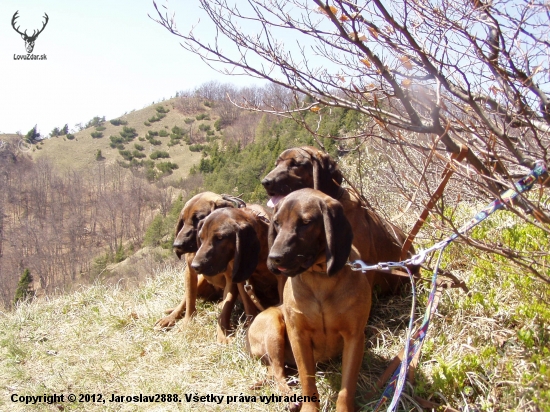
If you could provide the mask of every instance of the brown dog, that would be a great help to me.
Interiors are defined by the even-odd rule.
[[[301,189],[290,194],[276,206],[269,234],[270,251],[268,258],[268,266],[272,272],[290,277],[285,286],[283,304],[260,314],[251,325],[248,335],[249,347],[253,355],[262,357],[270,363],[272,372],[280,387],[286,389],[283,366],[292,360],[286,346],[285,330],[288,337],[298,370],[304,398],[302,412],[319,410],[319,395],[315,382],[316,363],[342,354],[342,382],[336,405],[337,411],[354,411],[354,400],[358,376],[364,352],[364,329],[368,320],[371,306],[371,287],[368,279],[353,272],[346,263],[350,255],[353,235],[350,223],[346,219],[342,205],[328,195],[314,189]],[[298,405],[291,405],[291,409],[296,409]]]
[[[328,155],[313,147],[305,147],[288,149],[282,152],[277,161],[276,166],[262,181],[263,186],[272,198],[268,205],[274,204],[292,191],[307,187],[319,190],[340,201],[344,208],[344,212],[353,229],[354,235],[353,247],[363,261],[370,264],[400,260],[401,247],[406,237],[404,233],[396,226],[382,219],[373,209],[366,205],[360,199],[352,190],[340,187],[343,177],[335,161]],[[407,282],[406,278],[384,273],[370,272],[366,274],[374,286],[378,286],[382,292],[396,291],[403,282]]]
[[[167,311],[168,315],[156,322],[156,326],[164,329],[173,327],[185,312],[184,325],[188,323],[196,311],[196,300],[198,296],[207,299],[218,297],[225,288],[225,278],[223,274],[210,278],[210,283],[190,266],[198,249],[197,242],[197,228],[200,222],[216,209],[230,207],[235,207],[234,203],[213,192],[203,192],[190,199],[184,206],[180,214],[176,227],[173,249],[179,259],[185,253],[186,266],[184,272],[185,296],[177,307]]]
[[[261,206],[253,205],[245,208],[236,209],[230,208],[220,209],[213,212],[199,224],[198,240],[199,248],[191,265],[194,270],[208,277],[223,273],[226,278],[226,284],[222,309],[218,322],[218,342],[225,343],[230,329],[230,319],[238,291],[243,302],[247,318],[251,320],[257,315],[258,309],[245,291],[245,281],[249,281],[254,291],[254,298],[260,307],[268,307],[282,302],[282,291],[286,276],[276,277],[268,269],[266,263],[268,252],[268,244],[267,237],[269,226],[269,221],[267,213]]]

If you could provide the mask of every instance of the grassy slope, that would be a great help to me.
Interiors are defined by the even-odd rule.
[[[172,177],[178,178],[187,176],[190,168],[200,160],[202,154],[191,152],[185,142],[168,148],[169,137],[155,137],[162,141],[162,145],[154,146],[147,141],[139,141],[137,137],[145,137],[148,130],[157,131],[164,129],[170,133],[173,126],[180,126],[187,130],[189,128],[184,122],[185,118],[195,116],[185,116],[176,111],[172,106],[176,99],[171,99],[160,103],[149,106],[140,110],[133,111],[119,118],[128,122],[127,127],[135,128],[138,135],[132,142],[126,145],[127,150],[134,151],[134,143],[138,143],[144,146],[147,158],[152,151],[159,150],[168,151],[170,158],[157,160],[157,162],[168,161],[178,164],[179,169],[174,170]],[[93,127],[75,133],[75,140],[68,140],[63,136],[55,137],[45,140],[43,145],[39,145],[30,152],[34,159],[45,157],[51,158],[61,170],[88,170],[98,163],[95,157],[97,150],[101,150],[105,163],[113,163],[117,160],[123,160],[118,151],[110,147],[109,135],[119,135],[124,126],[113,126],[108,120],[102,125],[107,128],[102,132],[104,137],[95,139],[91,137],[91,133],[97,130]],[[155,107],[161,105],[171,110],[166,117],[157,122],[151,123],[151,126],[144,126],[145,121],[156,114]],[[195,121],[194,126],[196,130],[199,123],[213,123],[213,121]],[[205,106],[206,113],[210,113],[210,109]]]
[[[153,326],[165,308],[172,306],[182,297],[182,272],[180,267],[168,266],[140,288],[124,291],[112,286],[98,285],[84,288],[74,293],[21,305],[14,311],[0,315],[0,411],[57,411],[57,405],[16,405],[9,400],[12,394],[24,395],[100,393],[110,399],[111,394],[124,395],[167,393],[175,394],[260,395],[279,394],[270,383],[257,392],[249,389],[252,384],[265,378],[267,369],[258,361],[250,358],[245,349],[243,328],[239,326],[235,340],[228,346],[215,344],[215,324],[219,309],[216,304],[200,302],[198,316],[186,329],[168,332],[153,331]],[[390,301],[378,306],[371,319],[370,334],[359,384],[359,393],[365,395],[387,362],[398,349],[404,330],[399,315],[408,312],[410,300],[406,299],[398,304]],[[131,410],[284,411],[285,403],[263,404],[259,402],[232,403],[229,410],[225,400],[221,406],[208,403],[153,404],[149,403],[95,404],[64,403],[66,410]],[[322,398],[322,410],[334,408],[335,395],[340,384],[340,361],[335,361],[320,368],[317,378]],[[390,332],[399,337],[392,340]]]

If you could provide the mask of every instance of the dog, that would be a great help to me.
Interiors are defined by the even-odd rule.
[[[406,238],[404,232],[396,226],[386,221],[382,218],[352,190],[341,187],[343,177],[335,161],[330,156],[313,147],[306,147],[293,148],[283,151],[277,160],[275,168],[268,173],[262,181],[263,186],[271,198],[267,206],[273,206],[291,192],[303,188],[313,188],[319,190],[341,202],[346,216],[353,228],[354,234],[353,247],[363,261],[369,264],[400,261],[401,248]],[[366,275],[372,283],[381,293],[395,293],[403,283],[407,282],[407,278],[380,272],[370,272]],[[418,268],[412,268],[415,273]]]
[[[220,273],[225,273],[225,289],[222,310],[218,322],[217,334],[219,343],[227,343],[230,329],[230,317],[238,293],[240,294],[248,320],[252,320],[262,308],[281,303],[285,276],[276,277],[268,269],[266,263],[268,252],[268,244],[267,237],[269,226],[269,219],[266,211],[260,205],[250,205],[249,207],[237,209],[227,208],[216,210],[200,223],[198,229],[198,249],[191,265],[193,269],[207,277],[214,276]],[[254,292],[253,299],[245,291],[246,286],[251,287]],[[245,286],[244,281],[250,282]]]
[[[315,381],[316,364],[342,354],[342,382],[336,405],[337,412],[354,412],[354,401],[359,371],[363,357],[365,337],[364,332],[370,313],[372,292],[370,282],[367,277],[356,274],[346,264],[349,257],[355,257],[352,250],[353,232],[342,206],[337,200],[317,190],[307,188],[292,192],[276,205],[269,232],[270,249],[267,264],[272,273],[289,276],[284,291],[283,304],[260,313],[249,328],[247,339],[250,352],[266,361],[280,388],[288,392],[288,386],[284,377],[284,363],[296,363],[304,399],[300,409],[304,412],[319,410],[319,395]],[[290,410],[298,410],[300,405],[292,404]],[[287,341],[291,346],[292,354],[287,346]]]
[[[180,214],[176,225],[173,249],[179,259],[185,254],[186,267],[184,272],[185,296],[177,307],[166,311],[166,316],[156,322],[155,327],[162,329],[171,329],[186,313],[182,322],[184,327],[196,313],[196,298],[215,299],[220,297],[225,287],[225,277],[222,273],[207,280],[193,269],[191,265],[197,250],[197,229],[200,222],[216,209],[239,206],[232,201],[212,192],[203,192],[196,195],[185,204]]]

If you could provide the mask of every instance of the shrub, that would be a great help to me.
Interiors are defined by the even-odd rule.
[[[152,125],[150,123],[146,121],[145,123],[144,121],[144,125],[148,127]]]
[[[191,118],[187,118],[183,121],[187,124],[190,124],[196,121],[194,120],[196,119]]]
[[[100,126],[105,122],[105,116],[102,117],[96,116],[95,117],[86,123],[85,128]]]
[[[135,130],[135,128],[131,128],[126,126],[124,126],[122,132],[120,132],[120,136],[124,138],[126,141],[134,139],[138,134],[137,133]]]
[[[158,170],[160,170],[161,171],[163,175],[168,175],[172,174],[172,170],[178,169],[180,167],[176,164],[171,162],[159,162],[156,166]]]
[[[132,156],[137,159],[145,158],[146,156],[147,155],[137,150],[135,150],[132,152]]]
[[[169,111],[171,111],[163,106],[157,106],[156,109],[157,113],[165,114],[169,112]]]
[[[161,137],[166,137],[170,134],[164,129],[161,129],[158,134],[160,138]]]
[[[30,295],[31,291],[32,283],[33,279],[29,269],[25,269],[23,273],[20,278],[15,294],[14,299],[14,303],[16,304],[21,301],[24,301]]]
[[[70,140],[72,140],[76,137],[74,135],[69,133],[69,134],[66,135],[66,138]]]
[[[199,126],[199,130],[204,131],[206,132],[211,130],[211,126],[207,124],[200,124]]]
[[[151,137],[148,137],[147,140],[153,145],[161,145],[162,143],[162,141],[155,139]]]
[[[174,126],[172,129],[172,133],[177,135],[182,136],[185,134],[185,130],[184,129],[177,126]]]
[[[189,150],[193,152],[199,152],[203,150],[208,145],[198,144],[193,144],[189,146]]]
[[[91,135],[92,138],[101,138],[103,137],[103,133],[102,133],[98,131],[96,132],[92,132]]]
[[[149,157],[154,160],[158,159],[159,158],[168,158],[170,157],[168,152],[164,151],[153,151],[155,152],[151,153]]]
[[[104,126],[97,126],[95,127],[96,131],[103,131],[107,128]]]
[[[119,153],[125,160],[130,161],[134,158],[133,157],[132,153],[128,150],[119,150]]]
[[[154,131],[150,130],[147,132],[148,136],[158,136],[159,134],[159,132],[158,131]]]
[[[96,156],[95,157],[97,161],[99,161],[104,160],[104,156],[103,158],[101,150],[98,149],[96,153]]]
[[[128,122],[124,120],[118,119],[114,119],[110,120],[110,123],[115,126],[123,125],[123,126],[128,124]]]
[[[217,119],[214,124],[214,126],[215,130],[219,132],[220,130],[221,132],[222,124],[221,119]]]
[[[139,151],[143,151],[145,149],[144,146],[136,143],[137,144],[134,144],[135,149]]]
[[[210,119],[209,115],[205,113],[202,113],[200,114],[195,117],[197,121],[198,120],[210,120]]]

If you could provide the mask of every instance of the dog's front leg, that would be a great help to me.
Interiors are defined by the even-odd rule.
[[[350,333],[348,336],[344,335],[344,346],[342,360],[342,376],[341,389],[338,395],[336,406],[338,412],[355,412],[355,395],[358,377],[363,357],[365,340],[363,328],[356,333]]]
[[[311,399],[314,395],[318,402],[303,402],[300,410],[300,405],[289,405],[291,411],[301,410],[303,412],[318,411],[320,406],[319,399],[319,394],[316,386],[315,379],[316,366],[313,352],[312,341],[312,337],[305,328],[300,328],[300,323],[296,323],[292,322],[292,328],[288,326],[288,333],[291,346],[295,359],[298,370],[300,382],[302,387],[302,395]]]
[[[237,284],[233,283],[230,279],[226,279],[226,284],[224,292],[224,299],[222,303],[222,310],[220,314],[218,319],[217,334],[217,342],[220,343],[226,344],[230,342],[230,340],[228,336],[231,330],[230,323],[231,314],[238,296],[238,289]]]

